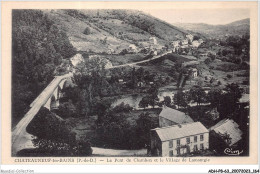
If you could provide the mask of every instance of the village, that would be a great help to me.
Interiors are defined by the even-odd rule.
[[[205,62],[208,59],[212,59],[217,57],[217,53],[211,50],[199,47],[205,42],[197,37],[195,41],[193,34],[187,34],[184,40],[179,40],[171,42],[167,45],[163,46],[159,45],[155,37],[151,37],[148,43],[143,43],[141,48],[133,44],[129,45],[128,49],[121,51],[125,54],[136,54],[140,52],[144,53],[145,58],[136,62],[133,64],[129,63],[125,66],[127,70],[123,70],[123,68],[120,64],[121,71],[126,71],[128,75],[118,75],[116,79],[119,86],[118,95],[125,95],[131,93],[136,93],[158,92],[158,88],[168,86],[174,91],[172,96],[161,96],[148,99],[144,98],[140,99],[134,105],[130,102],[126,100],[120,100],[111,106],[115,107],[120,106],[124,107],[127,105],[134,110],[140,110],[147,111],[156,108],[162,110],[157,116],[157,128],[150,129],[149,134],[150,144],[146,144],[148,156],[161,156],[165,157],[182,156],[199,156],[232,155],[226,151],[227,148],[243,150],[241,147],[241,142],[243,133],[240,129],[238,124],[233,119],[228,117],[221,119],[216,107],[206,113],[211,121],[210,124],[204,125],[198,118],[192,119],[183,108],[192,107],[192,103],[183,104],[188,97],[184,95],[195,85],[199,85],[201,91],[197,91],[196,98],[205,98],[210,92],[211,87],[219,86],[223,83],[219,80],[214,80],[216,85],[211,84],[210,87],[203,87],[200,79],[204,72],[201,71],[200,64]],[[171,54],[184,57],[178,57],[189,61],[180,61],[180,71],[178,80],[175,80],[171,77],[159,73],[155,75],[146,71],[147,77],[143,74],[145,70],[141,69],[148,64],[155,61],[152,57],[157,56],[160,60],[163,53]],[[99,55],[90,55],[89,60],[97,59],[99,64],[103,63],[104,69],[113,69],[113,63],[109,60],[104,58],[98,59]],[[74,73],[76,73],[76,68],[86,59],[80,54],[78,54],[71,59]],[[243,98],[239,99],[239,106],[243,108],[249,108],[249,103],[248,94],[243,94]],[[106,73],[106,79],[111,80],[113,77],[113,72],[111,71]],[[176,109],[176,105],[171,105],[171,97],[174,104],[177,104],[184,112]],[[246,119],[239,119],[247,122],[247,130],[249,122],[249,114]],[[200,101],[206,105],[211,105],[210,101],[204,102]],[[214,77],[207,77],[209,81],[213,81]],[[224,89],[221,93],[227,93]],[[183,89],[184,93],[178,92]],[[113,50],[111,51],[107,54],[112,54]],[[109,96],[108,92],[105,96]],[[181,97],[187,98],[181,99]]]
[[[181,28],[140,11],[130,10],[76,10],[70,9],[58,10],[28,10],[14,11],[14,26],[13,53],[13,77],[14,87],[12,91],[12,156],[81,156],[104,157],[182,157],[205,156],[249,156],[250,104],[250,62],[250,37],[248,28],[249,18],[219,27],[218,34],[207,34]],[[237,25],[241,26],[241,30],[233,33],[226,29],[237,29]],[[23,30],[28,27],[33,30]]]

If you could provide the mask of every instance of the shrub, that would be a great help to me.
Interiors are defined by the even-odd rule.
[[[56,113],[61,117],[63,118],[76,117],[77,117],[77,116],[76,112],[77,114],[76,108],[73,104],[71,100],[67,101],[69,102],[65,102],[61,104],[60,105]]]
[[[124,55],[128,53],[129,52],[125,49],[124,49],[118,54],[120,55]]]
[[[63,119],[59,117],[55,114],[51,112],[46,108],[41,108],[40,110],[33,119],[27,127],[26,129],[28,133],[32,134],[32,135],[36,136],[41,139],[45,139],[62,140],[69,140],[70,135],[70,131],[68,126]]]
[[[211,61],[210,57],[209,59],[208,57],[204,62],[205,64],[209,64]]]
[[[120,112],[128,112],[132,110],[134,108],[132,107],[128,104],[124,104],[124,102],[121,103],[121,104],[114,107],[113,110],[113,111],[117,113]]]
[[[233,77],[231,76],[233,75],[227,74],[227,78],[229,78],[229,79]]]
[[[88,156],[92,154],[92,150],[89,143],[86,141],[76,141],[76,134],[70,130],[72,128],[64,120],[60,118],[56,115],[48,110],[47,108],[41,108],[38,113],[27,127],[27,132],[35,136],[33,140],[33,143],[36,148],[31,151],[25,152],[21,152],[21,155],[25,156],[29,153],[33,153],[33,156],[37,156],[41,155],[48,156]]]
[[[83,34],[88,35],[91,33],[89,27],[86,27],[83,33]]]

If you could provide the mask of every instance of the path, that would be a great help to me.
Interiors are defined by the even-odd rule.
[[[146,60],[144,60],[137,62],[129,63],[121,65],[114,66],[107,69],[119,68],[120,67],[131,66],[147,62],[149,62],[149,61],[157,59],[167,54],[172,53],[172,51],[168,51],[168,52],[158,55]]]

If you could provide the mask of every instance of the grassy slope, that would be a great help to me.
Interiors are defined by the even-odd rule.
[[[54,19],[55,23],[60,29],[65,31],[74,47],[81,51],[88,51],[90,50],[99,53],[108,51],[110,48],[118,52],[127,47],[132,43],[137,44],[140,42],[148,41],[151,36],[156,36],[159,44],[163,45],[172,40],[176,40],[176,37],[184,37],[184,32],[177,28],[153,17],[142,13],[142,12],[130,10],[83,10],[79,11],[53,10],[47,10],[43,12],[48,14],[50,18]],[[82,34],[87,26],[90,30],[90,34],[88,35]],[[105,40],[103,39],[107,38],[107,43],[103,44],[100,40]]]

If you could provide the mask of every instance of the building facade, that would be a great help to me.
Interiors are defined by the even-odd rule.
[[[181,156],[185,154],[188,154],[193,152],[205,150],[209,148],[209,131],[199,122],[195,122],[193,123],[189,123],[171,126],[169,127],[158,128],[151,130],[151,155],[153,156],[170,157],[177,156]]]

